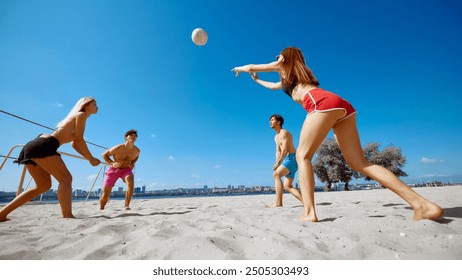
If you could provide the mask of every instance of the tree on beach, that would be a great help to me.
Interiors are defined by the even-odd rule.
[[[325,182],[326,184],[325,190],[328,191],[330,191],[333,183],[330,179],[329,175],[328,174],[328,165],[323,162],[324,161],[318,160],[319,156],[318,154],[313,164],[314,173],[315,173],[318,178],[321,182]]]
[[[380,143],[370,143],[363,149],[366,159],[375,164],[381,165],[393,173],[398,177],[403,177],[408,176],[407,173],[402,170],[406,162],[406,157],[402,155],[401,149],[392,145],[388,146],[380,152],[379,149]],[[361,175],[367,181],[374,180],[367,176]]]
[[[326,182],[326,190],[331,192],[332,188],[332,184],[335,183],[341,182],[345,183],[344,190],[349,190],[348,184],[352,179],[353,177],[358,178],[359,174],[351,169],[347,164],[340,150],[336,141],[332,138],[326,138],[321,145],[317,151],[316,158],[313,165],[314,171],[316,175],[321,182]]]
[[[314,172],[320,181],[326,183],[326,191],[331,191],[333,183],[344,182],[344,190],[349,190],[349,182],[354,178],[358,179],[363,178],[367,181],[374,180],[351,169],[346,162],[336,141],[332,138],[328,138],[323,141],[316,154],[316,158],[313,164]],[[383,150],[379,151],[380,143],[370,143],[363,149],[366,159],[375,164],[383,166],[399,177],[407,175],[402,169],[406,162],[406,157],[402,155],[401,149],[391,145],[387,147]]]

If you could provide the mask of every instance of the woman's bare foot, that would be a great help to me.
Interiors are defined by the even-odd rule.
[[[307,215],[302,214],[298,219],[302,221],[309,222],[318,222],[317,216],[315,214],[311,214]]]
[[[63,218],[68,219],[75,219],[76,217],[72,214],[64,216],[63,217]]]
[[[0,217],[0,222],[3,222],[11,220],[5,217]]]
[[[436,220],[442,217],[444,213],[443,209],[437,205],[429,201],[426,201],[422,206],[418,208],[414,208],[414,221],[418,221],[424,219],[432,220]]]
[[[266,208],[274,208],[283,207],[283,205],[273,204],[269,205],[266,205]]]
[[[128,206],[125,206],[124,210],[130,210],[132,209]]]

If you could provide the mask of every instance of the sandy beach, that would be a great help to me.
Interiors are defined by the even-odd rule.
[[[274,195],[148,199],[136,199],[132,201],[132,210],[124,212],[122,200],[111,200],[104,211],[99,210],[98,201],[78,202],[73,203],[74,213],[79,219],[61,219],[59,204],[30,203],[18,209],[8,216],[11,220],[0,224],[0,259],[6,260],[233,260],[397,260],[462,260],[462,186],[439,187],[415,188],[417,192],[440,205],[445,211],[445,217],[436,222],[432,221],[413,222],[412,218],[413,212],[408,205],[391,191],[383,190],[319,193],[315,194],[319,223],[304,223],[296,219],[302,211],[300,203],[288,193],[284,195],[284,208],[265,208],[274,201]]]

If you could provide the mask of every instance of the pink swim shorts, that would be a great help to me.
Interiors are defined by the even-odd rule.
[[[105,173],[106,175],[104,181],[104,187],[113,187],[118,179],[121,178],[125,183],[125,178],[130,175],[133,175],[132,170],[131,168],[125,168],[121,169],[115,168],[111,166]]]

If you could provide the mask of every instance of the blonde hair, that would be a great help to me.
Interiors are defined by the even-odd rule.
[[[91,102],[95,100],[95,98],[91,97],[84,97],[77,101],[77,102],[64,119],[57,124],[57,127],[61,127],[65,125],[76,113],[85,111],[86,106]]]

